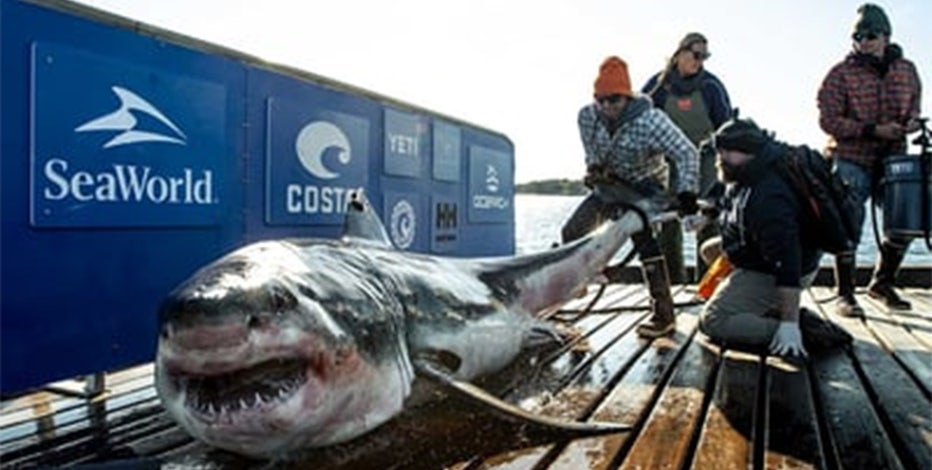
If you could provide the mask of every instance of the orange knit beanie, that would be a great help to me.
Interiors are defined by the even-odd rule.
[[[594,95],[597,97],[618,94],[630,97],[633,96],[627,64],[620,58],[616,56],[610,56],[601,63],[599,74],[594,83]]]

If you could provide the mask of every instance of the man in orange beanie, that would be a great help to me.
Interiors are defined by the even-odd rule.
[[[585,153],[587,172],[584,181],[592,191],[577,208],[562,230],[563,243],[579,238],[598,226],[619,209],[635,207],[650,214],[670,207],[666,190],[668,166],[664,159],[665,155],[675,161],[678,172],[677,205],[682,214],[695,214],[698,210],[696,196],[698,181],[698,151],[683,132],[660,110],[653,108],[650,99],[633,93],[626,63],[616,55],[603,60],[594,84],[594,101],[582,107],[578,114],[578,126]],[[671,333],[675,327],[674,307],[670,291],[670,282],[664,258],[651,227],[631,236],[650,292],[653,316],[646,322],[637,327],[638,334],[645,337],[656,337]]]

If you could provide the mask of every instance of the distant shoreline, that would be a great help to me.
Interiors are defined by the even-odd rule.
[[[587,194],[588,190],[583,184],[581,180],[561,179],[549,179],[528,182],[515,185],[515,192],[519,194],[561,195],[576,196],[581,196]]]

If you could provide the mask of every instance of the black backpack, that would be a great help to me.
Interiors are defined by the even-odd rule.
[[[858,206],[849,190],[848,186],[835,171],[831,161],[825,158],[817,151],[804,145],[789,147],[777,166],[784,177],[797,192],[805,206],[808,232],[812,235],[821,250],[834,254],[851,251],[856,248],[859,229],[853,215]]]

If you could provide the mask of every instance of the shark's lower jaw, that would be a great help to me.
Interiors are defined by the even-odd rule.
[[[177,390],[184,391],[184,406],[193,416],[206,424],[230,421],[240,415],[250,415],[271,411],[276,407],[284,404],[302,389],[308,379],[308,362],[300,359],[278,359],[261,363],[245,369],[216,375],[175,375],[172,380]]]

